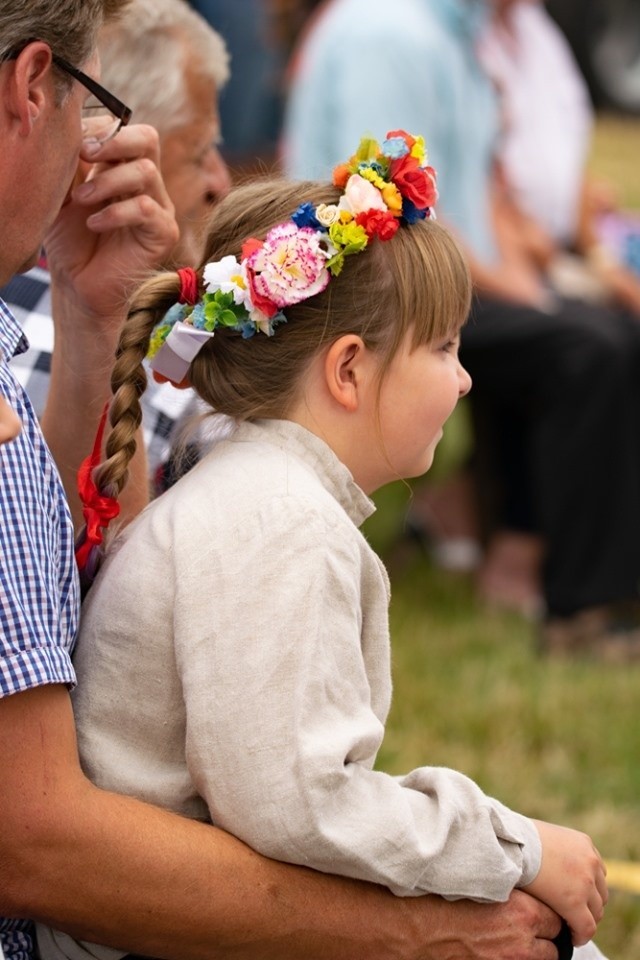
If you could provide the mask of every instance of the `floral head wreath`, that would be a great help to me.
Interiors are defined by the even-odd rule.
[[[203,267],[204,293],[200,299],[192,270],[181,270],[181,296],[152,331],[148,354],[154,374],[178,384],[185,378],[192,360],[218,327],[237,331],[246,339],[259,332],[272,337],[276,326],[287,321],[283,310],[323,291],[332,277],[341,273],[345,257],[364,251],[372,239],[391,240],[400,225],[435,216],[433,206],[437,199],[436,172],[427,165],[424,139],[399,130],[388,133],[381,146],[374,139],[364,138],[349,161],[334,168],[333,183],[344,191],[337,204],[302,203],[287,221],[274,226],[262,241],[251,237],[243,243],[240,261],[230,254]]]

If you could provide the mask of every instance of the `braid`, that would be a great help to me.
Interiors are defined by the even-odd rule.
[[[98,432],[94,454],[83,463],[79,472],[79,485],[87,520],[76,541],[76,556],[79,566],[82,595],[89,589],[103,558],[104,549],[102,532],[118,514],[118,498],[127,482],[130,462],[137,450],[135,436],[142,420],[140,399],[147,386],[147,376],[143,365],[153,328],[178,295],[179,279],[176,273],[156,275],[148,280],[132,298],[129,313],[120,335],[111,380],[113,398],[109,412],[111,430],[106,443],[106,459],[92,471],[93,458],[98,455],[102,425]]]
[[[106,459],[95,471],[95,482],[100,491],[106,496],[119,497],[127,482],[130,462],[135,454],[137,444],[135,437],[142,420],[141,398],[147,386],[147,376],[143,362],[149,347],[150,334],[158,321],[177,299],[179,287],[178,275],[172,272],[154,276],[141,286],[132,299],[128,316],[121,333],[116,351],[116,357],[111,376],[112,401],[109,414],[111,429],[106,444]]]

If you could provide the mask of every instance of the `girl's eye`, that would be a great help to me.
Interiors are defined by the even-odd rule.
[[[450,340],[445,342],[441,347],[442,351],[449,353],[457,351],[458,347],[458,339],[454,340]]]

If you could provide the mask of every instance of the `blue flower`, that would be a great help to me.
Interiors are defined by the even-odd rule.
[[[407,198],[403,196],[402,217],[407,224],[412,224],[422,219],[426,218],[428,208],[418,208]]]
[[[205,322],[204,303],[200,300],[194,307],[190,318],[194,327],[198,329],[205,329]]]
[[[383,141],[382,150],[384,155],[392,159],[398,159],[409,153],[409,148],[404,138],[400,137],[392,137]]]
[[[183,320],[186,314],[186,304],[174,303],[169,309],[165,315],[162,322],[163,325],[169,325],[171,328],[176,323]]]
[[[252,320],[248,320],[239,327],[243,339],[247,339],[251,338],[255,335],[256,331],[256,325]]]
[[[313,204],[309,202],[304,202],[296,209],[291,218],[298,228],[309,227],[315,229],[322,229],[321,225],[315,215],[315,208]]]

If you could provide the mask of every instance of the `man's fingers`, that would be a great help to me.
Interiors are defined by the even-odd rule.
[[[83,182],[73,188],[72,200],[80,204],[95,206],[111,203],[115,199],[142,194],[147,194],[164,207],[172,207],[171,203],[158,169],[153,160],[147,157],[138,158],[112,166],[102,167]]]
[[[92,163],[117,163],[134,159],[145,155],[159,164],[160,148],[158,134],[154,127],[144,124],[134,124],[120,130],[114,138],[101,145],[96,145],[87,140],[83,145],[81,152],[81,158]]]
[[[103,234],[127,228],[136,231],[139,240],[146,246],[150,244],[166,246],[168,251],[174,247],[179,237],[179,230],[173,215],[173,210],[164,209],[147,195],[140,195],[111,203],[87,219],[87,225],[93,232]]]

